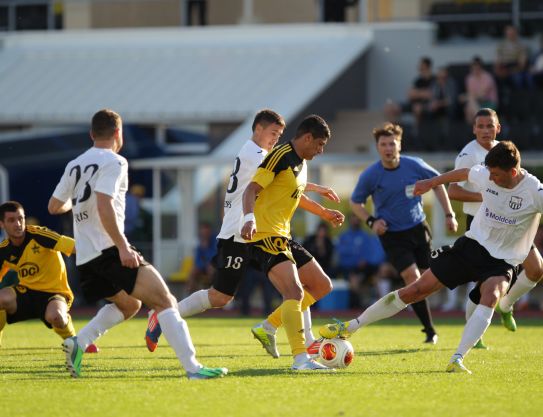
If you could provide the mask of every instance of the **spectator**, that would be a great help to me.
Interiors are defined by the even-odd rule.
[[[199,289],[208,288],[211,284],[214,271],[211,261],[216,253],[216,246],[215,237],[211,225],[206,222],[199,223],[198,238],[199,241],[194,253],[194,265],[189,275],[187,292],[190,294]]]
[[[330,229],[327,223],[321,222],[318,226],[314,235],[308,236],[302,245],[310,252],[328,276],[334,276],[333,269],[334,245],[330,235]]]
[[[464,112],[466,121],[471,124],[473,121],[478,110],[485,107],[495,110],[498,105],[498,92],[496,84],[491,74],[484,69],[482,60],[479,56],[475,56],[472,61],[470,71],[465,80],[466,88],[466,93],[461,97],[461,101],[464,102]]]
[[[527,65],[528,55],[527,50],[523,44],[519,41],[517,29],[511,25],[505,26],[504,36],[504,40],[498,44],[496,54],[495,72],[497,77],[504,80],[510,80],[514,86],[519,88],[530,87],[529,77],[527,71]]]
[[[151,258],[151,247],[150,243],[152,239],[152,215],[144,209],[141,204],[141,200],[145,197],[146,190],[144,186],[140,184],[133,184],[129,189],[126,195],[125,222],[125,234],[128,240],[132,242],[141,252],[147,260]]]
[[[355,308],[360,307],[364,296],[361,287],[362,282],[372,277],[378,270],[380,264],[384,262],[385,258],[384,252],[378,238],[374,239],[368,234],[361,229],[361,221],[357,216],[351,215],[349,218],[349,229],[338,236],[336,250],[338,257],[338,272],[349,282],[350,294],[350,307]]]
[[[425,110],[426,112],[432,97],[432,88],[435,81],[435,77],[432,71],[432,60],[428,57],[421,57],[418,68],[419,74],[413,82],[408,94],[408,101],[400,105],[392,102],[385,104],[385,115],[387,120],[399,121],[401,117],[401,113],[412,113],[417,123]]]
[[[451,78],[449,76],[447,68],[441,66],[436,75],[436,79],[432,86],[432,96],[429,105],[429,113],[434,118],[454,118],[455,114],[458,97],[457,87],[455,81]]]
[[[540,90],[543,90],[543,32],[539,36],[539,48],[532,61],[532,65],[530,69],[531,77],[532,80],[530,84]]]

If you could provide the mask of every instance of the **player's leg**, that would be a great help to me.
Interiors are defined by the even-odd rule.
[[[224,376],[228,371],[224,368],[205,368],[196,360],[194,347],[191,338],[188,327],[186,323],[179,314],[175,297],[169,291],[164,281],[156,269],[151,265],[147,265],[139,268],[134,288],[131,295],[144,303],[157,312],[157,317],[163,332],[170,345],[173,349],[183,367],[187,372],[188,378],[200,379]]]
[[[473,314],[480,301],[480,285],[478,282],[469,292],[467,297],[465,309],[465,317],[467,322]],[[482,337],[474,344],[473,349],[480,349],[487,350],[488,348]],[[466,288],[469,289],[470,284],[466,284]]]
[[[513,314],[513,304],[519,299],[534,288],[543,276],[543,259],[537,248],[532,247],[527,257],[523,263],[523,271],[519,274],[517,279],[505,296],[501,299],[496,307],[496,311],[500,314],[502,324],[510,331],[516,331],[517,326]]]
[[[3,330],[7,322],[7,315],[5,310],[1,309],[0,310],[0,345],[1,347],[3,332]]]
[[[213,258],[213,263],[216,269],[214,276],[214,282],[211,288],[194,292],[179,302],[178,305],[179,314],[183,317],[189,317],[203,312],[211,308],[222,308],[232,301],[238,289],[247,267],[248,257],[248,245],[244,243],[234,242],[233,238],[228,240],[220,239],[218,245],[218,250],[217,255]],[[162,331],[158,322],[156,311],[152,310],[149,313],[148,326],[146,332],[145,338],[148,349],[152,352],[156,349]]]
[[[11,287],[5,287],[0,290],[0,346],[2,341],[3,330],[7,322],[7,315],[9,311],[11,315],[16,311],[17,307],[16,300],[16,294],[15,290]]]
[[[418,280],[399,290],[391,292],[377,301],[369,307],[359,316],[356,319],[343,323],[328,324],[320,328],[320,334],[326,338],[333,338],[339,336],[347,337],[362,327],[392,316],[405,309],[408,305],[422,300],[445,286],[437,278],[429,268],[423,274]]]
[[[509,283],[509,278],[504,276],[492,276],[485,280],[480,286],[481,296],[481,300],[466,323],[460,342],[455,352],[452,356],[449,364],[447,368],[447,372],[462,372],[471,373],[463,364],[463,359],[480,338],[481,338],[490,324],[495,307],[499,300],[506,293]]]
[[[308,370],[329,369],[312,360],[306,353],[305,338],[303,331],[303,316],[301,310],[301,304],[303,296],[303,290],[297,272],[295,264],[290,260],[284,260],[276,264],[269,270],[268,275],[272,283],[283,297],[283,302],[281,306],[281,317],[294,359],[293,370]]]

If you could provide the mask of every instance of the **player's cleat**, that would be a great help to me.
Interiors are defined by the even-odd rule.
[[[90,346],[89,344],[85,350],[85,353],[98,353],[100,351],[98,347],[94,344],[91,343]]]
[[[197,380],[208,379],[221,378],[228,374],[228,368],[214,368],[202,367],[198,372],[192,373],[187,371],[187,378],[191,380]]]
[[[513,316],[513,310],[512,310],[508,312],[504,312],[500,309],[499,302],[498,303],[495,308],[495,311],[499,313],[500,315],[500,319],[503,326],[508,330],[513,332],[517,330],[517,327],[516,322]]]
[[[290,369],[300,371],[305,370],[329,371],[335,371],[335,369],[333,368],[328,367],[317,362],[313,359],[309,358],[307,360],[300,362],[294,362],[294,363]]]
[[[324,338],[328,339],[332,339],[338,337],[343,338],[347,338],[351,336],[351,333],[347,330],[348,324],[339,320],[334,318],[334,323],[323,325],[319,330],[320,335]]]
[[[426,334],[426,338],[423,343],[430,344],[437,344],[438,339],[438,335],[432,330],[428,330],[423,329],[422,332]]]
[[[156,311],[154,311],[149,315],[148,322],[148,327],[146,331],[145,338],[146,343],[147,347],[150,352],[154,352],[157,348],[159,339],[162,333],[160,325],[158,320]]]
[[[462,358],[456,358],[455,360],[449,363],[446,369],[446,372],[453,373],[463,373],[472,374],[472,372],[464,366]]]
[[[62,344],[63,350],[66,356],[66,368],[70,373],[73,378],[79,377],[81,373],[81,365],[83,353],[83,349],[78,345],[77,338],[78,337],[74,336],[64,340]]]
[[[489,349],[488,347],[484,342],[482,338],[480,338],[475,344],[473,347],[475,349],[487,350]]]
[[[307,347],[307,351],[308,355],[312,358],[314,358],[318,357],[321,344],[324,339],[325,338],[321,338],[317,339],[313,342]]]
[[[253,334],[255,339],[259,341],[267,352],[269,354],[274,358],[279,358],[280,354],[277,348],[275,335],[267,332],[262,325],[263,324],[258,324],[251,329],[252,334]]]

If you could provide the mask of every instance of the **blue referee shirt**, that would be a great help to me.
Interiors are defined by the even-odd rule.
[[[412,198],[407,197],[405,191],[406,186],[414,184],[417,180],[428,179],[440,174],[420,158],[405,156],[400,156],[400,162],[398,167],[394,169],[385,169],[380,161],[374,163],[361,173],[357,184],[352,194],[351,199],[354,203],[365,204],[368,197],[372,196],[375,208],[374,217],[386,220],[388,227],[388,231],[400,231],[409,229],[421,223],[426,217],[422,207],[422,201],[420,196]]]

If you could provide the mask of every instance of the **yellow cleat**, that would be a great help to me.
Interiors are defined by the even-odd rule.
[[[334,323],[324,325],[318,330],[321,336],[327,339],[332,339],[338,337],[343,338],[347,338],[351,336],[351,333],[347,329],[349,323],[341,322],[340,320],[334,319]]]
[[[464,366],[462,358],[458,358],[453,361],[449,363],[446,369],[446,372],[453,373],[463,373],[472,374],[472,372]]]

